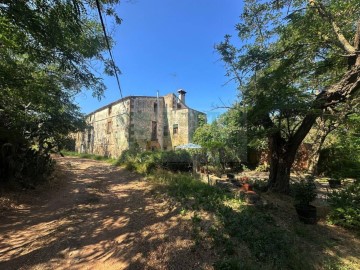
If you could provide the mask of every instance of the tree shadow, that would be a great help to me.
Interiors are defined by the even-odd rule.
[[[52,191],[48,194],[38,194],[40,199],[35,205],[23,209],[8,211],[6,217],[0,223],[0,269],[12,269],[40,267],[80,269],[84,267],[104,267],[104,265],[117,269],[173,268],[181,265],[181,269],[191,269],[200,264],[207,264],[208,258],[203,258],[203,262],[199,261],[202,257],[191,249],[193,242],[188,222],[184,221],[176,208],[170,208],[166,201],[154,199],[148,186],[139,175],[99,162],[76,158],[58,159],[59,167],[67,173],[63,176],[66,184],[58,190]]]

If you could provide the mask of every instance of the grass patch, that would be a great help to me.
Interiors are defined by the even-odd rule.
[[[298,256],[300,251],[296,249],[296,245],[294,241],[295,234],[277,226],[274,219],[266,207],[256,207],[247,205],[242,201],[234,196],[233,194],[202,182],[189,174],[179,173],[173,173],[158,170],[150,179],[153,183],[157,184],[160,189],[176,199],[182,205],[181,214],[188,210],[195,213],[192,218],[194,240],[198,246],[201,240],[200,235],[205,235],[211,239],[215,248],[219,250],[221,257],[227,259],[222,259],[214,265],[216,269],[262,269],[266,268],[273,269],[311,269],[311,265],[301,261]],[[216,220],[211,228],[204,229],[200,224],[201,219],[201,215],[196,213],[205,211],[214,215]],[[250,259],[238,254],[236,250],[238,246],[244,246],[250,251],[251,261],[251,268],[247,268],[241,261],[246,261]]]
[[[349,257],[356,258],[358,253],[352,251],[351,245],[357,242],[344,242],[339,252],[338,246],[340,242],[335,244],[331,239],[341,238],[341,232],[336,235],[336,228],[330,228],[325,225],[312,226],[303,224],[298,221],[292,204],[293,200],[287,197],[283,198],[275,194],[262,194],[268,204],[254,206],[249,205],[233,194],[217,187],[208,185],[192,174],[167,171],[158,167],[150,154],[136,155],[120,163],[129,170],[136,171],[147,175],[147,179],[154,185],[154,196],[164,196],[171,201],[175,201],[180,215],[189,217],[191,227],[191,231],[194,242],[193,251],[208,248],[209,242],[219,259],[213,263],[214,269],[332,269],[359,269],[359,261],[344,262],[344,258]],[[74,154],[77,156],[96,159],[95,155],[84,155]],[[347,241],[352,239],[348,236]]]
[[[117,160],[109,157],[99,155],[84,153],[80,153],[69,151],[62,151],[61,153],[65,156],[71,156],[88,159],[96,160],[101,161],[105,161],[107,162],[115,165]]]

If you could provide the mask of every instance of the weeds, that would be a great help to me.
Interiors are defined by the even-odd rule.
[[[62,155],[63,154],[66,156],[73,156],[81,158],[90,159],[101,161],[105,161],[113,164],[116,165],[116,160],[109,157],[98,155],[86,153],[81,153],[66,151],[62,151]]]
[[[340,191],[333,191],[329,198],[329,202],[332,207],[329,217],[329,221],[334,224],[343,226],[344,227],[360,231],[360,181],[357,181]]]

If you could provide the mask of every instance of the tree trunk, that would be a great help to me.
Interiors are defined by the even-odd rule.
[[[290,171],[294,161],[297,149],[297,148],[292,147],[282,138],[281,137],[280,132],[272,136],[269,141],[270,155],[271,160],[270,163],[270,173],[268,183],[268,188],[272,191],[281,193],[288,194],[290,189]]]
[[[287,194],[289,192],[290,170],[294,161],[297,150],[305,137],[308,133],[318,117],[324,109],[335,106],[348,100],[358,92],[360,88],[360,66],[356,65],[347,72],[344,75],[340,81],[318,95],[313,103],[312,109],[304,118],[292,137],[286,141],[281,135],[279,131],[270,135],[269,146],[271,157],[270,172],[268,184],[268,188],[273,191]],[[264,118],[264,128],[275,128],[269,116]],[[360,56],[358,56],[358,61],[360,64]]]
[[[324,143],[328,133],[323,133],[321,136],[320,141],[316,144],[314,144],[314,149],[309,159],[309,163],[308,168],[309,172],[313,175],[316,175],[317,173],[317,166],[320,154],[320,152]]]

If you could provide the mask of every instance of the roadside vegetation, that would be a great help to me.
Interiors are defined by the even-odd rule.
[[[115,164],[145,175],[147,180],[152,183],[154,196],[165,199],[177,209],[178,213],[190,221],[194,242],[193,250],[208,248],[215,249],[220,258],[214,264],[215,269],[356,269],[360,268],[360,263],[356,257],[360,252],[359,247],[351,248],[358,243],[353,238],[359,228],[357,212],[351,213],[357,207],[354,198],[349,198],[350,194],[359,194],[358,190],[354,193],[354,187],[350,186],[345,196],[336,195],[343,209],[348,209],[348,213],[342,213],[335,199],[329,199],[334,203],[334,213],[328,217],[322,216],[317,226],[303,224],[299,221],[294,208],[294,199],[291,195],[278,197],[275,193],[262,192],[266,182],[257,178],[247,177],[248,181],[255,187],[255,191],[261,195],[261,202],[254,204],[249,204],[240,193],[210,185],[198,175],[184,168],[180,162],[178,168],[173,167],[171,171],[164,166],[162,157],[167,156],[166,160],[178,160],[190,154],[185,151],[153,152],[139,153],[128,151],[116,161],[107,159]],[[352,230],[346,231],[330,224],[339,224]],[[97,159],[97,156],[80,154],[79,157]],[[353,210],[347,206],[344,198],[348,198],[347,203],[352,202]],[[334,220],[343,221],[339,223]]]
[[[105,90],[105,86],[99,72],[103,72],[113,75],[114,63],[109,60],[107,54],[107,44],[104,38],[100,22],[94,15],[97,10],[94,1],[68,0],[51,1],[40,0],[38,1],[2,1],[0,5],[0,162],[0,185],[10,185],[22,188],[32,187],[48,179],[53,167],[53,162],[50,156],[51,151],[60,151],[66,144],[69,133],[84,129],[86,124],[79,107],[74,102],[74,97],[82,91],[88,90],[96,97],[101,98]],[[105,1],[99,0],[99,5],[115,22],[121,22],[113,9],[119,0]]]

